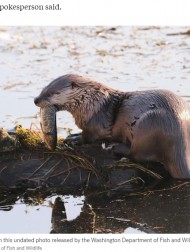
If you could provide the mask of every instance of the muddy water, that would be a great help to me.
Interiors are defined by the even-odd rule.
[[[39,127],[39,109],[33,105],[33,98],[38,95],[42,88],[55,78],[63,74],[74,73],[88,76],[115,88],[125,91],[164,88],[171,90],[190,102],[190,36],[178,33],[187,31],[189,27],[0,27],[0,126],[9,130],[13,129],[15,125],[20,124],[26,127]],[[189,215],[189,187],[187,183],[184,190],[174,189],[175,193],[168,194],[164,191],[158,198],[161,203],[158,212],[153,209],[155,197],[142,197],[141,200],[135,196],[129,199],[118,198],[113,201],[115,207],[110,208],[110,200],[93,202],[82,199],[83,203],[81,203],[81,195],[75,197],[79,205],[83,205],[81,214],[76,202],[65,210],[65,216],[67,225],[60,227],[59,220],[63,217],[56,208],[57,203],[61,209],[66,207],[65,195],[49,195],[36,205],[30,204],[17,195],[15,200],[8,205],[6,196],[1,194],[0,222],[5,224],[1,226],[0,233],[7,233],[11,232],[20,233],[41,233],[60,232],[108,232],[126,232],[131,233],[138,228],[138,232],[166,232],[177,233],[190,232]],[[79,131],[70,114],[63,112],[59,112],[57,121],[59,134],[66,137],[69,127],[73,133]],[[92,231],[93,212],[92,208],[97,209],[96,216],[105,224],[100,228]],[[74,211],[76,220],[75,225],[66,217]],[[16,216],[19,223],[13,221],[14,225],[6,224],[11,217],[14,221]],[[37,223],[43,216],[43,223],[40,228]],[[86,218],[86,226],[81,227],[81,221]],[[71,203],[73,196],[67,197]],[[129,214],[121,215],[122,210]],[[155,220],[146,226],[150,220]],[[132,211],[137,215],[131,216]],[[146,229],[142,226],[144,222]]]

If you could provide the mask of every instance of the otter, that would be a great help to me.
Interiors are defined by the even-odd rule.
[[[168,90],[160,89],[142,91],[124,92],[114,89],[85,77],[70,74],[62,76],[54,80],[47,86],[42,91],[39,96],[34,99],[35,104],[41,108],[41,125],[45,141],[50,149],[55,149],[57,140],[56,125],[56,112],[62,110],[66,110],[72,114],[78,127],[82,130],[81,137],[83,142],[88,143],[92,143],[98,140],[107,140],[119,143],[115,149],[115,153],[123,155],[137,161],[152,161],[161,163],[173,178],[183,179],[190,178],[190,107],[188,103],[180,97]]]

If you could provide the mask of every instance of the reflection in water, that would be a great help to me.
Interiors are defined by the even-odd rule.
[[[85,196],[81,195],[77,196],[56,194],[51,195],[51,192],[46,192],[46,197],[28,193],[27,197],[20,195],[18,196],[16,191],[12,190],[10,199],[5,193],[0,193],[0,233],[106,233],[169,233],[190,233],[190,201],[189,197],[190,189],[190,182],[172,180],[164,185],[148,191],[137,193],[116,194],[108,197],[109,196],[93,193]]]
[[[65,204],[65,197],[57,197],[54,204],[52,214],[52,229],[51,233],[93,233],[93,221],[94,217],[93,212],[89,204],[83,202],[83,199],[81,202],[81,197],[77,197],[74,202],[72,202],[70,206],[69,202],[71,202],[72,195],[71,199],[70,196],[66,198],[68,200]],[[76,211],[75,213],[75,210],[74,206],[77,206]],[[80,201],[77,203],[78,199]],[[82,208],[82,211],[78,211],[81,210]]]
[[[49,229],[50,231],[51,225],[51,221],[50,223],[52,209],[46,206],[47,205],[37,206],[32,206],[24,204],[19,200],[17,201],[16,201],[12,209],[9,211],[3,212],[5,211],[0,211],[0,223],[1,221],[0,229],[0,233],[47,233]]]
[[[55,199],[59,200],[58,199],[64,202],[65,211],[66,215],[66,220],[69,221],[76,219],[80,214],[83,207],[85,198],[84,196],[80,196],[74,197],[71,195],[67,196],[59,196],[61,197]]]
[[[128,227],[130,228],[126,228],[124,231],[124,233],[129,234],[142,234],[146,233],[136,228]]]
[[[41,203],[36,205],[24,203],[21,199],[16,200],[13,205],[5,205],[0,206],[0,223],[1,221],[0,229],[0,233],[49,233],[54,225],[56,219],[58,218],[61,222],[73,220],[79,216],[84,203],[84,196],[76,197],[70,195],[68,196],[52,196],[44,199]],[[52,217],[52,223],[50,222]],[[61,202],[61,207],[59,206]]]

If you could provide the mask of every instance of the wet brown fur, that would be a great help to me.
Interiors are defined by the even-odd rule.
[[[169,172],[175,178],[190,178],[190,109],[189,104],[180,97],[167,90],[152,90],[129,92],[123,92],[113,89],[84,77],[77,75],[65,75],[56,79],[43,89],[41,93],[35,100],[36,105],[42,108],[55,107],[57,111],[62,110],[67,110],[72,114],[78,127],[82,129],[82,137],[84,142],[93,142],[97,140],[109,140],[124,144],[126,148],[126,155],[137,161],[154,161],[162,163]]]

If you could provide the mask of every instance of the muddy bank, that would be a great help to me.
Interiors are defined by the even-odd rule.
[[[168,175],[160,165],[156,164],[143,164],[133,163],[132,161],[115,156],[111,149],[102,148],[102,144],[84,145],[68,144],[60,143],[55,151],[49,151],[43,142],[37,144],[33,138],[32,141],[24,138],[20,135],[16,137],[17,145],[11,141],[6,149],[9,147],[11,151],[0,152],[0,185],[11,187],[23,187],[27,188],[46,187],[54,188],[58,186],[63,186],[65,191],[70,190],[76,191],[79,188],[118,191],[129,191],[142,190],[147,186],[151,185],[158,182]],[[17,147],[13,151],[10,143]]]

